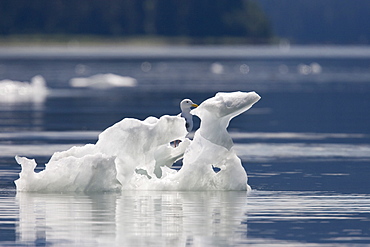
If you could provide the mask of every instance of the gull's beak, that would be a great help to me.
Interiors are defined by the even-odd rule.
[[[198,105],[197,104],[193,104],[190,106],[194,107],[198,107]]]

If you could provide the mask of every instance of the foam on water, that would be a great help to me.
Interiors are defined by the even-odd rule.
[[[15,183],[18,191],[61,192],[139,190],[248,190],[247,175],[233,148],[233,142],[227,131],[228,126],[231,119],[247,110],[261,98],[254,92],[234,92],[232,93],[219,93],[215,96],[205,101],[196,109],[191,112],[201,118],[201,124],[192,141],[186,138],[187,133],[184,119],[176,116],[149,117],[143,121],[130,118],[126,118],[103,131],[100,135],[96,144],[90,144],[80,147],[73,147],[66,151],[54,153],[42,172],[35,173],[36,161],[21,157],[16,157],[17,162],[22,166],[20,177]],[[171,169],[172,164],[183,157],[183,167],[178,171]],[[182,140],[178,147],[172,147],[169,143],[175,140]],[[212,167],[219,167],[220,171],[216,173]]]

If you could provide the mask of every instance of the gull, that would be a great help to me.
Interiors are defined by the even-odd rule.
[[[193,100],[187,99],[185,99],[180,102],[181,113],[177,115],[185,119],[185,126],[188,132],[192,132],[191,131],[193,128],[193,116],[190,112],[192,107],[197,107],[199,106],[191,101]],[[175,147],[180,143],[180,140],[177,140],[173,142]]]
[[[193,128],[193,115],[189,112],[191,111],[191,107],[198,107],[198,105],[194,103],[189,99],[185,99],[181,101],[180,106],[182,112],[177,116],[179,116],[184,118],[186,122],[185,125],[186,128],[188,132],[192,132],[191,131]]]

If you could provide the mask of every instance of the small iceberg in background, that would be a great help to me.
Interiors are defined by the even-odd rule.
[[[32,78],[30,82],[25,82],[15,81],[7,79],[0,81],[0,102],[12,103],[17,102],[33,102],[40,103],[44,101],[48,93],[48,91],[45,80],[41,75],[37,75]]]
[[[19,179],[15,181],[17,191],[62,192],[120,191],[125,190],[249,190],[250,188],[247,183],[247,174],[234,150],[234,144],[227,130],[230,120],[236,116],[246,111],[261,98],[256,92],[233,92],[231,93],[218,93],[213,97],[203,102],[195,109],[190,112],[201,119],[200,127],[195,133],[193,141],[186,138],[187,132],[184,118],[176,116],[149,117],[142,121],[131,118],[126,118],[103,131],[100,135],[96,144],[89,144],[79,147],[75,146],[66,151],[54,153],[44,170],[38,173],[34,171],[37,165],[36,161],[22,157],[16,156],[16,160],[22,167]],[[179,171],[170,168],[178,159],[183,159],[183,165]],[[183,140],[177,147],[172,147],[169,143],[175,140]],[[218,172],[214,172],[214,167],[219,168]]]
[[[84,78],[83,77],[73,78],[69,82],[72,87],[85,88],[92,88],[105,89],[117,87],[135,87],[137,84],[137,80],[134,78],[126,76],[121,76],[110,73],[106,74],[97,74],[90,77]]]

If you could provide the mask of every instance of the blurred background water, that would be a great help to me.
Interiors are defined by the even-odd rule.
[[[0,105],[0,122],[1,222],[0,245],[109,245],[126,246],[143,245],[236,246],[245,244],[268,245],[335,245],[366,244],[370,243],[370,197],[369,193],[370,125],[369,109],[370,105],[370,50],[365,47],[241,47],[218,46],[205,48],[175,47],[130,50],[108,47],[90,52],[89,48],[36,50],[27,54],[9,49],[0,56],[1,80],[30,81],[33,76],[40,75],[45,79],[47,93],[31,92],[31,98],[22,87],[7,93],[16,92],[16,97],[4,97]],[[39,164],[45,164],[54,152],[65,150],[72,146],[95,142],[99,133],[122,118],[129,117],[143,119],[149,116],[174,115],[178,113],[180,99],[189,98],[199,104],[218,91],[257,91],[263,97],[251,110],[232,120],[229,129],[235,143],[235,148],[249,176],[249,183],[254,191],[248,194],[243,192],[125,192],[118,194],[68,195],[16,193],[14,182],[20,170],[14,159],[15,154],[35,158]],[[109,73],[136,80],[134,84],[123,84],[119,87],[110,85],[108,76],[101,79],[101,87],[72,87],[70,79]],[[195,128],[199,127],[199,119],[195,118]]]
[[[370,2],[366,0],[286,0],[282,1],[252,0],[175,1],[167,0],[101,0],[57,1],[1,0],[0,8],[0,246],[266,246],[368,246],[370,242],[370,183],[368,177],[370,170],[370,37],[369,20]],[[21,169],[14,159],[15,154],[35,158],[39,166],[35,169],[40,172],[54,152],[63,151],[73,146],[96,142],[100,132],[125,117],[144,119],[149,116],[175,115],[179,113],[179,102],[184,98],[190,98],[198,104],[220,91],[239,91],[256,91],[263,98],[247,112],[230,121],[229,131],[235,143],[234,147],[248,174],[252,192],[220,191],[184,192],[155,191],[85,194],[60,194],[16,193],[15,182]],[[199,119],[195,118],[195,130],[199,125]]]

